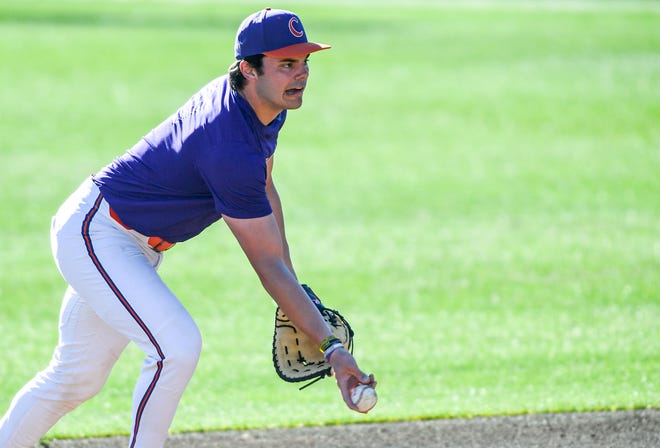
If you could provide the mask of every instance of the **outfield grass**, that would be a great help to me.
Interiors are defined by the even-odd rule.
[[[311,2],[271,5],[294,9],[302,16],[310,39],[333,44],[333,50],[312,55],[310,81],[303,109],[291,113],[280,140],[275,174],[287,217],[289,237],[299,274],[333,305],[343,310],[357,331],[356,354],[364,368],[377,374],[381,400],[367,417],[347,412],[331,380],[301,392],[279,380],[272,369],[269,350],[274,309],[229,232],[220,224],[168,253],[161,273],[196,318],[206,341],[202,359],[174,421],[174,431],[540,412],[660,407],[660,9],[655,2],[473,2],[358,2]],[[64,285],[50,259],[48,221],[60,202],[89,174],[115,157],[231,63],[234,30],[242,18],[262,6],[260,2],[87,2],[67,0],[50,3],[11,0],[0,5],[0,189],[3,201],[0,211],[0,330],[5,347],[0,365],[0,412],[4,411],[16,390],[47,363],[57,338],[56,321]],[[53,437],[125,433],[129,428],[131,392],[141,362],[138,350],[130,346],[101,394],[67,417],[49,434]]]

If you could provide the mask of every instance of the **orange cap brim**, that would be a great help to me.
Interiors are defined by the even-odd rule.
[[[315,52],[331,48],[331,46],[326,44],[310,42],[301,43],[292,45],[263,53],[265,56],[276,58],[286,58],[303,56]]]

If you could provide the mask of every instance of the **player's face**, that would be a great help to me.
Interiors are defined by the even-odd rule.
[[[263,60],[262,74],[258,76],[256,87],[257,93],[263,104],[275,111],[280,111],[286,109],[298,109],[302,104],[302,100],[303,94],[309,74],[308,60],[308,56],[304,56],[280,59],[266,56]]]

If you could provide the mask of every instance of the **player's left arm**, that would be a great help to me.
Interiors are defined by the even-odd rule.
[[[282,205],[280,197],[273,181],[272,173],[274,160],[274,155],[271,155],[267,160],[267,168],[266,193],[271,206],[272,211],[278,226],[282,241],[283,257],[292,274],[296,277],[296,275],[291,258],[289,247],[286,236],[283,213]]]

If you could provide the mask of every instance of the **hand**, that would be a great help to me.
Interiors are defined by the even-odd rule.
[[[353,356],[346,350],[342,348],[336,350],[331,354],[329,362],[333,369],[337,384],[341,392],[343,399],[348,407],[356,412],[360,412],[351,400],[351,393],[353,389],[359,385],[368,385],[375,388],[377,384],[373,374],[368,375],[360,370]]]

